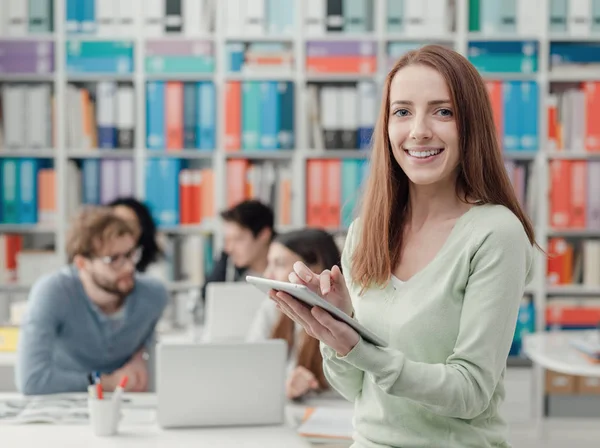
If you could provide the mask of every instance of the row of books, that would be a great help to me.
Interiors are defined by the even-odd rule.
[[[318,150],[327,149],[369,149],[378,109],[377,98],[377,89],[374,83],[369,81],[360,81],[362,82],[335,85],[329,84],[310,84],[308,88],[307,116],[310,129],[310,147]]]
[[[30,40],[4,40],[0,39],[0,73],[11,74],[23,74],[27,73],[36,74],[46,74],[54,72],[55,64],[55,51],[53,42]]]
[[[553,299],[546,304],[546,313],[545,317],[548,330],[579,330],[596,329],[600,320],[600,298],[596,297],[586,297],[585,300],[568,297],[558,299]]]
[[[145,42],[145,58],[144,62],[146,72],[150,74],[187,73],[212,73],[215,69],[215,53],[213,41],[188,39],[189,40],[165,40],[153,39]]]
[[[347,228],[351,223],[358,205],[359,195],[369,168],[368,162],[364,160],[342,160],[324,159],[318,160],[314,159],[307,162],[306,195],[306,222],[309,227],[318,227],[334,229]]]
[[[191,36],[208,34],[214,30],[216,0],[143,0],[138,3],[132,0],[120,2],[115,0],[66,0],[66,29],[69,34],[91,34],[99,36],[112,36],[117,35],[132,36],[138,23],[140,11],[136,10],[136,5],[142,4],[143,18],[143,30],[145,35],[154,36],[175,33]]]
[[[274,212],[277,225],[292,225],[292,172],[291,167],[271,162],[260,164],[254,164],[246,160],[238,159],[228,161],[226,166],[227,184],[227,203],[230,207],[246,199],[254,198],[271,206]]]
[[[600,286],[600,240],[594,239],[576,240],[578,241],[562,238],[550,238],[548,242],[547,284],[552,286],[561,285],[580,284],[586,286]]]
[[[575,85],[565,84],[558,86],[554,85],[551,94],[547,96],[548,108],[548,143],[551,150],[563,150],[571,152],[600,152],[600,123],[597,118],[600,111],[600,81],[593,81]]]
[[[216,146],[216,97],[215,86],[213,82],[202,82],[156,81],[147,83],[146,92],[146,117],[147,147],[152,150],[178,151],[183,148],[190,149],[213,150]],[[260,109],[255,112],[260,114]]]
[[[39,159],[30,159],[26,158],[20,159],[5,158],[0,161],[0,208],[0,223],[11,224],[25,224],[48,223],[53,222],[56,210],[55,170]]]
[[[89,150],[98,148],[107,149],[132,149],[135,145],[135,103],[134,88],[131,83],[119,83],[111,81],[102,81],[95,84],[89,84],[79,87],[75,84],[69,84],[67,90],[65,118],[66,122],[66,142],[67,148]]]
[[[291,44],[275,42],[272,43],[260,42],[247,43],[243,42],[231,42],[226,44],[226,71],[234,73],[238,72],[247,73],[263,73],[267,76],[277,73],[292,73],[294,66],[294,61],[293,48]]]
[[[486,83],[492,105],[496,129],[504,150],[508,151],[523,150],[528,151],[537,150],[539,146],[538,130],[539,112],[539,85],[534,81],[491,81]]]
[[[53,32],[54,26],[54,0],[2,0],[0,3],[0,36],[8,36],[15,37],[27,35],[45,34]]]
[[[33,149],[49,148],[54,146],[54,116],[53,111],[54,95],[50,84],[26,84],[8,83],[1,86],[1,103],[2,123],[0,135],[0,144],[7,150],[16,150],[24,148]]]
[[[536,175],[534,165],[527,162],[519,162],[510,160],[506,160],[504,164],[516,195],[519,202],[532,221],[536,222],[536,210],[535,195],[537,192],[535,188],[536,182]]]
[[[83,204],[90,205],[97,205],[106,204],[119,197],[129,197],[135,195],[135,171],[132,159],[85,159],[80,162],[72,160],[68,162],[67,173],[67,216],[72,216]]]
[[[549,219],[551,227],[555,229],[600,229],[600,195],[596,194],[600,189],[600,162],[596,161],[568,160],[551,160],[550,165]]]
[[[541,31],[542,19],[539,13],[542,0],[506,0],[502,1],[486,0],[469,0],[469,31],[474,32],[481,32],[490,35],[505,33],[517,33],[521,35],[530,36],[535,35]]]
[[[251,81],[243,82],[234,81],[226,83],[225,90],[225,151],[291,149],[295,147],[294,117],[295,101],[294,86],[293,82],[259,81]]]

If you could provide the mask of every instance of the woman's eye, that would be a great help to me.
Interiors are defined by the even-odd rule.
[[[400,109],[396,111],[395,110],[394,115],[400,117],[404,117],[408,115],[409,113],[407,109]]]
[[[437,113],[444,117],[452,117],[453,115],[452,111],[449,109],[440,109]]]

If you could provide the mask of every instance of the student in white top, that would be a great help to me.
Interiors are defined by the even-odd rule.
[[[404,55],[387,75],[371,153],[371,168],[358,219],[350,226],[342,256],[343,275],[337,267],[322,272],[297,262],[289,276],[290,282],[307,285],[388,343],[385,348],[367,342],[348,325],[335,319],[319,307],[310,309],[283,292],[269,293],[282,310],[321,342],[325,376],[335,390],[354,403],[354,447],[452,447],[509,448],[506,423],[500,411],[505,394],[504,383],[506,364],[525,287],[531,278],[535,241],[531,222],[522,209],[505,169],[486,84],[473,65],[463,56],[443,46],[427,45]],[[393,277],[404,282],[397,287]]]
[[[249,332],[248,341],[254,341],[272,338],[286,340],[289,348],[288,378],[286,384],[286,391],[288,398],[297,399],[312,391],[321,391],[330,388],[323,373],[322,362],[318,340],[308,336],[301,326],[296,324],[287,316],[279,311],[273,301],[267,300],[259,310]],[[325,231],[317,229],[304,229],[278,235],[271,244],[268,253],[268,262],[264,277],[281,281],[287,281],[288,275],[295,262],[301,261],[318,272],[329,266],[340,265],[340,252],[332,236]]]

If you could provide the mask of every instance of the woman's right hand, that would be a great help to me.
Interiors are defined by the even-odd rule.
[[[324,270],[321,274],[317,274],[312,271],[303,263],[299,261],[293,265],[293,271],[289,275],[289,280],[291,283],[304,285],[319,295],[330,303],[350,316],[352,315],[353,309],[351,299],[342,273],[338,266],[334,266],[331,270]]]

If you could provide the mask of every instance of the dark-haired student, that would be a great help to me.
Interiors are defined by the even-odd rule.
[[[286,383],[286,393],[289,399],[297,399],[313,391],[323,391],[330,388],[324,374],[318,340],[308,335],[300,325],[296,324],[287,316],[279,311],[273,301],[266,300],[257,313],[248,335],[248,341],[256,341],[268,339],[283,339],[287,342],[289,350],[288,375]],[[270,246],[268,256],[268,265],[263,276],[277,281],[287,281],[288,275],[295,262],[300,261],[319,272],[328,266],[340,265],[340,252],[333,237],[325,231],[317,229],[304,229],[277,235]]]
[[[202,294],[204,298],[207,284],[211,282],[232,282],[243,281],[246,275],[262,275],[267,266],[267,254],[274,235],[274,214],[270,207],[257,200],[246,200],[220,213],[223,222],[224,232],[224,250],[207,279],[202,289]]]
[[[152,386],[147,355],[153,351],[155,327],[168,301],[168,295],[164,286],[158,281],[136,272],[135,267],[140,257],[140,252],[130,226],[106,206],[83,209],[72,222],[67,241],[67,252],[70,263],[53,273],[42,277],[33,286],[29,294],[27,310],[19,337],[15,378],[18,390],[26,395],[35,395],[72,392],[86,392],[88,384],[88,375],[94,371],[99,372],[103,389],[112,392],[124,375],[129,377],[127,390],[143,392]]]
[[[114,200],[107,205],[113,209],[115,214],[127,222],[133,230],[135,239],[141,250],[140,260],[136,263],[136,270],[140,272],[145,272],[150,265],[158,260],[161,254],[161,251],[157,243],[156,226],[150,211],[146,205],[133,197],[122,197]]]
[[[506,366],[525,286],[532,277],[535,240],[532,224],[520,205],[506,171],[493,120],[493,112],[485,83],[475,67],[461,54],[439,45],[428,45],[406,53],[386,76],[371,156],[371,167],[359,217],[350,226],[342,256],[343,276],[339,268],[317,271],[297,262],[288,279],[293,283],[306,285],[388,342],[384,348],[365,341],[356,331],[318,307],[310,309],[283,292],[269,294],[281,309],[321,342],[325,374],[332,387],[354,404],[354,448],[381,447],[476,447],[480,448],[509,447],[507,422],[502,414]]]

